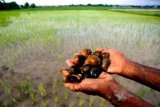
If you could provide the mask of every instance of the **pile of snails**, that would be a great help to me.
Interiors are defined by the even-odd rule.
[[[79,55],[75,55],[73,58],[73,60],[74,66],[71,66],[68,71],[69,71],[69,75],[65,76],[64,78],[64,82],[74,83],[78,83],[82,81],[85,78],[98,78],[101,73],[101,72],[106,71],[107,71],[108,67],[110,64],[110,60],[109,58],[110,56],[108,52],[104,52],[98,51],[93,52],[89,49],[83,49],[81,50]]]

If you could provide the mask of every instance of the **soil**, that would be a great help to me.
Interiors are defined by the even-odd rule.
[[[0,71],[0,79],[8,83],[9,83],[12,88],[12,93],[8,96],[12,98],[13,94],[15,93],[17,88],[16,87],[17,83],[24,81],[29,77],[32,80],[34,88],[37,89],[39,83],[43,83],[46,90],[46,95],[42,97],[41,95],[36,94],[36,103],[32,105],[30,98],[28,97],[23,96],[23,98],[19,99],[16,104],[13,105],[10,101],[8,107],[22,107],[22,105],[32,107],[38,107],[46,104],[47,107],[67,107],[71,105],[73,103],[74,107],[80,105],[78,104],[82,101],[83,102],[82,106],[84,107],[88,107],[89,105],[89,95],[88,95],[81,93],[75,93],[63,87],[62,77],[59,71],[62,66],[66,67],[65,63],[65,59],[61,59],[51,55],[44,55],[35,57],[33,57],[22,62],[16,65],[12,68],[11,68],[6,65],[1,66]],[[114,76],[118,82],[133,93],[138,95],[139,90],[143,87],[142,85],[130,80],[122,78],[123,77]],[[160,101],[156,99],[160,99],[160,95],[159,93],[155,91],[150,89],[150,91],[143,96],[139,96],[142,98],[146,101],[155,105],[159,105]],[[94,101],[92,105],[92,107],[98,107],[101,103],[102,105],[101,98],[97,96],[94,96]],[[112,105],[106,101],[105,101],[103,105],[103,107],[112,107]],[[4,96],[4,91],[1,84],[0,86],[0,96]],[[56,87],[53,87],[54,80],[55,81],[57,81]],[[0,98],[0,103],[1,103],[5,100]],[[67,98],[64,97],[67,92]],[[53,94],[53,91],[57,92],[55,93],[57,94]]]

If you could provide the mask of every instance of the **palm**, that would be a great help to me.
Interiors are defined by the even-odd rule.
[[[104,92],[104,89],[108,90],[106,89],[108,89],[107,86],[109,85],[106,85],[112,83],[110,82],[115,82],[113,78],[108,74],[104,72],[98,77],[100,78],[94,79],[85,79],[81,81],[82,82],[76,84],[70,83],[65,83],[65,86],[73,91],[80,91],[90,95],[99,95]]]
[[[125,58],[123,54],[117,51],[112,49],[107,49],[99,48],[96,50],[104,52],[109,52],[110,53],[110,57],[111,63],[107,71],[106,72],[119,74],[120,73],[124,70],[125,64],[127,59]]]

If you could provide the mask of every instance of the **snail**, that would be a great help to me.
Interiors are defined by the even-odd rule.
[[[102,60],[103,59],[102,54],[102,52],[100,51],[96,51],[92,54],[95,55],[101,59]]]
[[[103,71],[107,71],[108,68],[110,64],[110,58],[109,60],[110,54],[107,52],[96,51],[92,53],[93,52],[89,49],[83,49],[81,50],[79,55],[75,55],[73,58],[73,62],[74,66],[72,66],[68,69],[69,75],[65,76],[64,78],[64,82],[77,83],[81,82],[84,78],[98,78],[99,76],[102,72]]]
[[[80,51],[80,55],[84,55],[82,56],[87,57],[90,55],[91,55],[92,51],[89,49],[83,49]]]
[[[103,60],[105,58],[109,59],[110,55],[108,52],[103,52],[102,54]]]
[[[98,66],[99,66],[101,62],[99,57],[98,57],[94,55],[90,55],[90,57],[89,55],[85,61],[84,65]]]
[[[91,66],[90,65],[86,65],[82,67],[82,72],[85,73],[89,72],[91,68]]]
[[[69,69],[69,73],[72,74],[77,74],[81,73],[81,69],[80,71],[79,67],[75,66],[71,66]]]
[[[94,67],[92,68],[91,68],[90,72],[87,73],[87,77],[90,78],[98,78],[102,71],[99,67]]]
[[[105,71],[107,71],[108,68],[110,64],[110,60],[106,58],[102,60],[101,68]]]
[[[86,58],[82,55],[75,55],[73,59],[73,63],[76,65],[80,66],[83,65],[84,62]]]
[[[73,74],[74,75],[69,75],[65,76],[63,80],[65,81],[63,82],[65,82],[68,83],[66,82],[73,83],[77,83],[81,82],[82,78],[82,74],[75,75]]]

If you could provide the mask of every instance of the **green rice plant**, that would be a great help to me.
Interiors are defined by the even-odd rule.
[[[14,98],[12,98],[12,101],[13,105],[17,104],[18,103],[16,99]]]
[[[85,102],[84,98],[81,97],[79,101],[79,103],[78,107],[82,107]]]
[[[48,101],[49,100],[46,101],[42,100],[41,105],[41,107],[47,107]]]
[[[104,107],[104,105],[106,101],[105,99],[101,98],[100,99],[100,103],[99,107]]]
[[[69,97],[68,92],[64,86],[63,88],[63,92],[65,100],[67,100]]]
[[[89,99],[89,107],[92,107],[94,101],[94,97],[92,96],[90,96]]]
[[[21,94],[22,93],[18,92],[18,89],[15,94],[16,95],[13,95],[11,100],[13,105],[19,104],[18,103],[21,99]]]
[[[27,80],[23,82],[18,83],[18,89],[19,87],[22,92],[24,92],[31,100],[33,105],[34,104],[36,103],[36,96],[35,98],[36,91],[33,87],[33,85],[31,79],[27,77]]]
[[[2,80],[0,80],[0,83],[3,89],[4,89],[4,93],[5,95],[9,95],[11,92],[11,88],[10,84]]]
[[[57,88],[57,84],[58,80],[56,79],[54,79],[53,83],[53,87],[54,89]]]
[[[43,97],[46,95],[46,91],[43,84],[41,83],[39,83],[38,88],[38,93]]]
[[[34,91],[33,88],[31,81],[27,81],[29,80],[22,82],[18,83],[17,87],[18,86],[19,89],[20,87],[20,90],[26,94],[29,94],[31,92],[29,91]]]
[[[30,91],[29,96],[32,102],[32,104],[35,104],[36,103],[36,99],[35,92],[31,92]]]
[[[76,92],[76,98],[80,98],[80,93],[78,92]]]
[[[52,89],[53,96],[56,96],[58,94],[57,89],[57,84],[58,80],[56,79],[54,79],[53,84],[53,91]]]
[[[56,94],[56,96],[54,96],[54,103],[58,104],[59,102],[59,98]]]
[[[21,107],[27,107],[25,103],[22,103]]]
[[[59,61],[63,61],[64,59],[64,57],[59,55],[58,57],[57,55],[57,60]]]
[[[73,104],[75,104],[72,100],[69,104],[69,107],[75,107],[75,105]]]
[[[143,86],[143,88],[138,91],[138,96],[142,97],[151,90],[149,89],[151,88],[149,88],[145,86]]]

